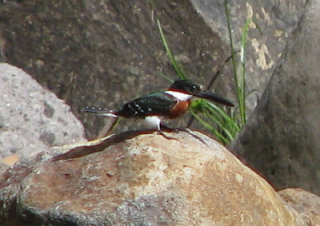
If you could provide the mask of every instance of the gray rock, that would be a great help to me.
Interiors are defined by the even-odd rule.
[[[320,116],[319,112],[320,106],[319,98],[320,94],[320,70],[319,57],[320,51],[318,47],[320,46],[320,18],[319,14],[320,6],[320,1],[311,1],[308,6],[304,15],[288,44],[286,50],[278,64],[270,82],[255,111],[233,145],[232,148],[246,163],[254,168],[267,178],[276,189],[291,187],[299,187],[320,195],[320,155],[319,151],[320,147]]]
[[[3,47],[6,61],[23,69],[69,104],[74,112],[85,124],[88,137],[94,138],[105,125],[107,120],[82,113],[81,110],[88,105],[111,108],[117,108],[125,102],[150,91],[167,88],[171,83],[160,75],[164,74],[173,79],[178,78],[170,62],[161,40],[157,24],[149,1],[142,0],[132,1],[123,0],[113,1],[87,0],[80,2],[76,0],[65,1],[54,0],[50,1],[31,1],[30,5],[22,1],[15,1],[16,4],[0,4],[0,11],[2,22],[0,33],[6,43]],[[166,37],[173,53],[177,58],[178,63],[182,64],[189,77],[194,79],[201,83],[207,84],[229,55],[227,44],[223,43],[216,33],[210,29],[189,1],[155,1],[155,16],[159,17]],[[217,86],[221,87],[220,94],[228,93],[231,87],[227,80],[231,81],[232,75],[227,73]],[[129,124],[125,123],[121,130],[133,127],[135,123]]]
[[[23,158],[29,158],[42,151],[48,149],[48,147],[84,141],[84,129],[82,125],[71,112],[69,107],[53,93],[45,89],[30,76],[20,69],[5,63],[0,63],[0,155],[0,159],[13,154],[19,155]]]
[[[242,0],[237,1],[227,1],[230,14],[231,27],[234,44],[236,50],[240,50],[243,31],[247,18],[253,21],[249,27],[246,52],[246,74],[247,78],[246,83],[248,92],[255,91],[254,93],[248,96],[248,106],[252,111],[257,101],[256,96],[260,97],[264,91],[270,79],[271,75],[274,70],[278,60],[281,55],[292,32],[297,26],[299,20],[305,9],[307,2],[306,0],[298,0],[290,1],[286,0],[280,1]],[[225,0],[190,0],[193,4],[210,28],[217,33],[224,43],[230,43],[229,38],[228,27],[225,8]],[[236,59],[240,60],[240,55],[238,54]]]
[[[303,217],[305,222],[308,222],[308,225],[315,225],[315,226],[320,224],[320,197],[313,194],[305,191],[301,189],[297,189],[289,188],[279,191],[278,193],[288,206],[290,206],[294,209],[299,213],[299,215]]]
[[[159,17],[169,44],[178,62],[183,65],[188,75],[206,85],[230,55],[227,22],[223,0],[212,1],[206,0],[176,1],[111,1],[85,0],[81,4],[75,0],[64,2],[55,0],[42,2],[36,1],[17,1],[11,0],[0,5],[0,12],[3,24],[0,28],[0,59],[22,68],[68,103],[74,112],[85,124],[88,137],[94,138],[109,121],[81,113],[81,109],[87,105],[92,105],[100,107],[117,108],[123,103],[137,96],[153,90],[166,88],[169,84],[159,73],[165,74],[173,79],[178,78],[169,61],[160,38],[155,18]],[[254,20],[260,26],[263,35],[252,22],[250,26],[247,49],[247,90],[252,91],[259,96],[263,91],[292,31],[296,26],[306,4],[306,0],[284,1],[229,1],[231,23],[236,48],[238,49],[243,27],[247,18]],[[221,78],[216,80],[215,87],[220,94],[230,93],[233,88],[233,76],[231,62],[223,68]],[[248,109],[252,110],[256,103],[256,95],[248,95]],[[120,130],[133,128],[136,123],[120,123]],[[155,2],[155,8],[150,7],[150,2]]]

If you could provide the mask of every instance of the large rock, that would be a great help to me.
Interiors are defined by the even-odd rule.
[[[320,195],[320,176],[319,172],[320,168],[320,126],[320,116],[319,112],[320,106],[319,98],[320,94],[320,65],[318,60],[320,51],[316,46],[320,46],[320,17],[319,13],[320,7],[320,0],[310,1],[303,17],[288,44],[285,52],[282,58],[279,62],[271,80],[255,111],[233,145],[232,148],[245,162],[265,176],[268,181],[278,189],[290,187],[299,187]]]
[[[224,43],[229,43],[229,33],[225,6],[225,2],[229,2],[228,3],[233,40],[235,49],[240,51],[241,45],[241,39],[243,35],[243,29],[248,19],[252,21],[249,25],[245,57],[246,61],[246,86],[248,93],[252,91],[259,96],[263,93],[282,53],[292,32],[296,28],[301,17],[304,11],[308,1],[304,0],[290,0],[272,1],[250,0],[227,1],[223,0],[190,0],[208,25],[213,31],[217,33]],[[256,101],[256,95],[248,95],[248,100],[251,110]],[[240,53],[235,57],[240,60]]]
[[[136,136],[130,132],[118,136],[114,136],[98,144],[75,147],[70,151],[56,156],[52,159],[48,154],[39,155],[38,160],[31,163],[21,163],[16,165],[3,174],[0,180],[0,219],[4,226],[19,225],[155,225],[222,225],[259,225],[282,226],[306,225],[296,211],[286,205],[268,183],[244,165],[227,150],[217,142],[199,133],[192,135],[185,133],[169,134],[178,140],[168,140],[161,135],[151,134]]]
[[[93,139],[106,124],[102,118],[88,116],[80,112],[84,106],[89,105],[112,108],[116,108],[124,102],[149,91],[166,88],[169,84],[160,74],[165,74],[173,79],[177,78],[162,44],[155,19],[160,18],[165,35],[178,63],[182,64],[189,77],[207,85],[216,72],[220,71],[222,76],[216,80],[215,87],[221,93],[231,96],[230,91],[233,87],[233,75],[231,61],[223,67],[226,59],[230,56],[227,21],[225,13],[224,0],[154,1],[127,1],[123,0],[113,1],[84,0],[80,4],[78,0],[65,1],[55,0],[49,1],[11,0],[0,4],[1,23],[0,28],[0,59],[24,69],[41,83],[53,91],[70,105],[73,111],[85,124],[88,137]],[[291,33],[296,26],[306,4],[306,0],[284,1],[229,1],[231,26],[236,50],[240,49],[239,45],[243,27],[247,18],[252,19],[261,28],[262,34],[254,23],[250,24],[246,57],[247,61],[247,87],[249,92],[255,90],[260,95],[263,91]],[[250,110],[256,105],[256,95],[249,95]],[[134,127],[136,123],[126,123],[121,124],[120,130]]]
[[[305,191],[301,189],[295,189],[289,188],[278,192],[278,193],[286,203],[298,212],[299,214],[309,226],[316,226],[320,225],[320,197],[313,194]]]
[[[64,101],[56,97],[52,92],[45,89],[30,76],[20,69],[5,63],[0,63],[0,128],[0,162],[11,164],[19,158],[29,158],[42,151],[46,150],[52,146],[68,144],[76,142],[85,141],[84,134],[84,129],[82,125],[70,111],[70,107],[65,104]]]
[[[1,5],[3,23],[1,27],[2,39],[1,45],[3,58],[24,68],[60,95],[65,96],[72,78],[77,77],[73,88],[82,87],[78,83],[89,76],[100,81],[95,84],[91,81],[89,85],[101,85],[98,97],[102,95],[112,101],[117,95],[110,93],[106,94],[104,90],[115,86],[119,81],[134,82],[137,87],[140,83],[153,77],[155,71],[161,71],[165,73],[173,73],[168,65],[154,20],[158,15],[164,24],[164,28],[170,45],[173,49],[178,61],[184,64],[191,76],[206,76],[214,73],[228,56],[230,51],[225,48],[229,44],[228,26],[226,16],[224,0],[212,1],[208,0],[170,1],[149,2],[141,1],[130,2],[126,1],[85,1],[80,5],[76,0],[70,4],[58,1],[45,2],[29,1],[13,1]],[[250,19],[257,24],[251,23],[248,38],[247,58],[248,89],[262,93],[293,29],[295,29],[306,5],[306,0],[283,1],[278,2],[247,0],[229,1],[230,17],[233,38],[236,49],[240,49],[241,38],[246,19]],[[47,79],[40,74],[42,70],[63,76]],[[127,91],[127,87],[122,84],[119,88],[123,91]],[[111,80],[111,84],[104,82],[105,76]],[[231,72],[229,63],[225,76]],[[149,86],[143,85],[141,90],[145,90]],[[78,99],[78,94],[69,98]],[[71,90],[71,94],[82,91]],[[58,60],[62,53],[63,61]],[[115,72],[119,78],[114,77]],[[78,67],[79,63],[84,67]]]
[[[87,135],[92,138],[96,136],[99,130],[104,126],[105,122],[102,118],[89,116],[80,112],[87,104],[102,107],[115,108],[137,96],[150,91],[166,88],[171,84],[160,74],[164,74],[173,79],[178,78],[171,64],[163,45],[156,21],[157,16],[160,20],[167,40],[178,63],[183,65],[185,70],[191,78],[205,84],[209,82],[228,56],[227,45],[208,27],[189,1],[151,1],[155,3],[155,8],[151,7],[150,1],[143,0],[132,1],[122,0],[115,1],[85,0],[81,2],[77,0],[64,1],[58,0],[50,1],[13,1],[0,4],[1,23],[0,28],[0,47],[6,61],[23,69],[37,79],[40,83],[54,92],[71,106],[76,115],[85,123]]]

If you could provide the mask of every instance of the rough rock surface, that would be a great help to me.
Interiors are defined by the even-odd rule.
[[[230,56],[227,21],[225,13],[224,0],[156,1],[137,0],[133,1],[120,0],[116,1],[85,0],[81,2],[74,0],[66,1],[54,0],[50,1],[12,0],[0,4],[1,21],[0,26],[0,59],[22,68],[68,103],[77,117],[83,121],[89,138],[95,138],[99,131],[108,123],[102,118],[89,116],[80,112],[85,105],[93,105],[101,107],[116,108],[124,102],[149,91],[166,88],[169,84],[159,73],[165,74],[173,79],[177,78],[162,44],[155,18],[160,18],[165,35],[177,62],[182,65],[188,76],[206,85],[219,70],[222,74],[216,81],[215,86],[219,93],[231,96],[233,74],[231,61],[223,67],[226,59]],[[247,61],[247,87],[249,91],[256,90],[255,94],[261,94],[292,31],[296,26],[306,4],[307,0],[281,1],[268,1],[243,0],[229,2],[231,24],[235,47],[238,51],[243,27],[247,18],[251,19],[257,23],[258,27],[253,23],[250,24],[246,57]],[[121,130],[134,127],[136,123],[126,122],[120,125]],[[256,104],[256,95],[249,95],[250,110]]]
[[[278,193],[287,204],[297,211],[307,224],[309,226],[316,226],[320,225],[320,197],[317,196],[311,193],[305,191],[301,189],[285,189],[283,190],[278,192]]]
[[[246,60],[246,74],[247,78],[246,83],[248,92],[255,91],[254,94],[261,96],[266,87],[279,58],[281,55],[292,32],[296,28],[308,2],[307,0],[292,0],[272,1],[250,0],[240,0],[236,1],[228,1],[228,6],[230,14],[230,19],[233,38],[235,48],[239,50],[241,46],[241,39],[243,35],[243,30],[247,20],[253,20],[249,25],[245,58]],[[225,8],[225,0],[190,0],[193,4],[210,28],[217,33],[224,43],[229,43],[228,27]],[[256,95],[249,95],[248,99],[251,105],[256,102]],[[237,58],[240,59],[240,54]]]
[[[249,165],[258,171],[277,189],[281,189],[289,187],[298,187],[316,194],[320,195],[320,176],[319,172],[320,168],[320,126],[320,116],[319,112],[320,106],[319,98],[320,94],[320,69],[319,58],[320,50],[316,47],[320,46],[320,14],[318,13],[320,9],[320,0],[310,1],[303,17],[288,44],[286,50],[278,64],[271,80],[255,111],[233,145],[232,150]]]
[[[306,225],[296,211],[286,205],[268,183],[244,165],[227,150],[217,142],[199,133],[195,133],[196,137],[184,132],[172,134],[178,140],[168,140],[161,135],[151,134],[136,136],[123,134],[119,137],[112,137],[114,144],[107,139],[100,144],[89,147],[79,147],[60,155],[56,155],[53,160],[46,154],[38,156],[38,160],[31,163],[20,163],[9,169],[0,179],[0,207],[5,208],[0,211],[0,220],[4,226],[21,225],[161,225],[218,225],[222,226],[233,225],[259,225],[282,226]]]
[[[48,147],[67,144],[76,142],[85,141],[84,136],[84,129],[81,123],[75,117],[70,110],[70,107],[66,105],[63,101],[57,98],[55,94],[45,89],[30,76],[20,69],[5,63],[0,63],[0,156],[0,163],[12,164],[13,156],[23,158],[28,158],[40,152],[48,149]]]
[[[67,102],[75,113],[85,123],[87,135],[91,138],[95,138],[98,132],[105,125],[105,120],[100,117],[94,117],[80,112],[87,105],[102,107],[115,108],[137,96],[154,90],[167,88],[170,84],[161,74],[165,75],[173,79],[178,77],[170,62],[161,39],[156,21],[159,17],[167,40],[178,63],[183,65],[185,70],[190,77],[206,85],[223,64],[229,55],[226,44],[222,43],[219,37],[208,27],[189,1],[154,1],[138,0],[134,1],[120,0],[115,1],[87,0],[81,1],[75,0],[63,1],[59,0],[45,1],[36,1],[24,0],[22,1],[13,1],[0,4],[0,42],[6,62],[24,69],[41,83]],[[230,90],[230,84],[229,88],[221,89],[219,93],[223,94]],[[155,8],[151,7],[150,2],[155,2]],[[219,85],[226,88],[225,82]],[[125,125],[131,127],[135,123]]]

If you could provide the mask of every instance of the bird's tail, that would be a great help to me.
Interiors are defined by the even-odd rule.
[[[112,111],[105,108],[89,107],[85,107],[84,110],[84,112],[91,113],[101,116],[116,117],[118,117],[115,112]]]

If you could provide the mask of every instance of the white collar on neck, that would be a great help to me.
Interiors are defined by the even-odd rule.
[[[179,100],[187,100],[193,97],[191,96],[193,95],[189,94],[183,93],[175,91],[173,91],[167,90],[169,91],[165,91],[165,93],[170,95],[178,99]]]

